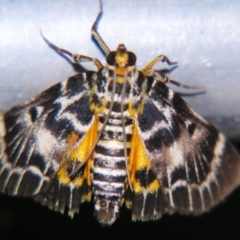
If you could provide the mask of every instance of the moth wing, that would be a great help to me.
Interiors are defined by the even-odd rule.
[[[59,182],[54,177],[64,161],[64,153],[69,147],[69,136],[74,135],[77,142],[81,142],[84,137],[93,123],[94,119],[94,113],[90,110],[89,103],[89,98],[90,90],[84,74],[79,74],[53,86],[31,100],[26,102],[11,109],[0,116],[0,191],[10,195],[29,196],[37,195],[37,199],[53,208],[63,211],[66,204],[69,208],[78,208],[81,200],[80,192],[74,191],[74,185],[60,187]],[[70,204],[70,198],[75,199],[74,195],[78,194],[78,201],[74,206]],[[42,194],[49,189],[48,196]],[[58,199],[63,199],[60,205]],[[74,148],[74,139],[72,139],[72,144]],[[58,201],[58,207],[55,206]]]
[[[171,213],[175,211],[182,213],[189,213],[198,214],[208,210],[229,194],[240,182],[240,156],[234,148],[218,130],[194,112],[181,97],[174,93],[164,84],[158,82],[145,98],[143,113],[138,115],[136,122],[138,133],[147,155],[150,160],[154,174],[160,182],[160,186],[154,198],[146,198],[142,205],[136,205],[136,208],[142,208],[142,211],[135,209],[135,212],[141,212],[141,219],[145,219],[144,214],[149,218],[159,218],[163,212],[167,212]],[[154,207],[148,207],[151,203]],[[147,209],[151,209],[150,213]]]

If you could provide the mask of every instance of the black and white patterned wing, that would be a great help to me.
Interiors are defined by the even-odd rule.
[[[143,113],[138,115],[136,122],[138,128],[138,132],[148,156],[151,162],[153,171],[160,182],[160,188],[152,203],[155,207],[152,213],[156,218],[160,217],[161,213],[168,212],[192,213],[197,214],[208,210],[220,201],[240,183],[240,156],[230,143],[226,139],[223,134],[219,132],[211,125],[193,111],[181,97],[174,93],[164,84],[160,82],[156,82],[145,98],[144,103],[144,109]]]
[[[18,106],[14,107],[2,115],[0,115],[0,191],[11,195],[28,196],[35,195],[45,190],[52,180],[53,177],[58,170],[63,160],[63,154],[66,150],[68,146],[67,138],[72,133],[78,136],[78,142],[82,139],[93,122],[94,114],[90,109],[89,104],[89,100],[91,77],[91,72],[76,75],[62,82],[55,85],[29,101]],[[63,197],[73,198],[74,186],[66,186],[65,196],[57,186],[55,186],[55,200],[61,199],[67,202],[62,204],[59,208],[64,208],[65,204],[71,209],[70,203]],[[79,209],[79,204],[76,204],[75,208]],[[43,199],[39,198],[40,201],[47,201]],[[51,192],[48,197],[51,198]]]

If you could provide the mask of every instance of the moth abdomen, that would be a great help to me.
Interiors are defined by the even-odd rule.
[[[115,220],[118,216],[120,206],[121,208],[123,194],[124,194],[126,186],[127,174],[125,152],[125,147],[128,155],[129,155],[130,150],[128,141],[126,147],[124,144],[124,139],[122,131],[122,126],[120,126],[117,120],[110,117],[107,122],[105,127],[96,146],[95,151],[93,156],[92,181],[92,189],[94,197],[95,207],[95,214],[100,223],[104,225],[111,225]],[[128,134],[128,139],[131,140],[131,123],[126,127]],[[130,123],[132,121],[127,121]]]

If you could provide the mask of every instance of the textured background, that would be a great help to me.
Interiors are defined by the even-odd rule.
[[[179,65],[168,75],[173,79],[186,84],[197,86],[205,86],[207,92],[193,96],[196,91],[170,87],[176,91],[190,95],[184,98],[199,114],[209,119],[219,128],[230,136],[238,138],[240,134],[240,69],[239,65],[240,59],[240,0],[210,0],[206,1],[184,0],[152,0],[148,1],[140,0],[104,0],[104,14],[99,24],[98,30],[111,50],[115,50],[119,43],[124,43],[129,50],[135,52],[138,58],[137,65],[141,68],[159,54],[165,54],[173,61],[178,61]],[[50,49],[39,35],[39,26],[43,29],[45,36],[53,43],[74,53],[79,53],[97,58],[105,64],[105,59],[103,55],[91,40],[90,29],[99,9],[98,0],[85,1],[81,0],[51,0],[47,1],[35,0],[0,0],[0,113],[28,99],[54,84],[72,75],[76,72],[70,63]],[[126,239],[141,238],[157,239],[174,238],[194,239],[219,238],[226,236],[230,239],[239,239],[240,206],[240,191],[238,190],[225,201],[208,214],[198,217],[166,216],[160,221],[153,223],[144,223],[130,224],[130,212],[123,211],[121,218],[112,228],[101,229],[93,218],[91,205],[83,204],[81,214],[72,221],[65,217],[51,211],[30,200],[5,197],[0,195],[0,239],[9,239],[16,237],[21,237],[25,239],[45,239],[49,236],[57,238],[78,239],[95,236],[99,239],[114,239],[118,237]],[[157,64],[156,69],[171,68],[164,64]],[[93,64],[83,64],[88,69],[94,69]]]

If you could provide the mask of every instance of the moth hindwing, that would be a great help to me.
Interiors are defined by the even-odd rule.
[[[239,184],[240,176],[240,155],[218,130],[194,112],[183,99],[166,86],[168,82],[187,88],[192,88],[178,83],[153,69],[154,64],[161,61],[173,64],[166,56],[160,55],[139,71],[136,68],[136,56],[121,43],[116,50],[111,52],[95,28],[103,11],[102,7],[92,28],[92,35],[106,55],[106,67],[97,59],[82,55],[71,53],[54,45],[42,35],[48,45],[63,54],[70,56],[77,63],[92,61],[98,70],[81,73],[71,77],[53,86],[32,99],[11,109],[0,116],[0,191],[10,195],[29,196],[55,210],[63,213],[67,207],[70,216],[79,211],[80,203],[87,201],[94,201],[94,214],[101,225],[111,225],[119,215],[120,209],[123,204],[132,209],[132,220],[158,220],[163,213],[179,212],[186,214],[198,214],[208,210],[219,202]]]

